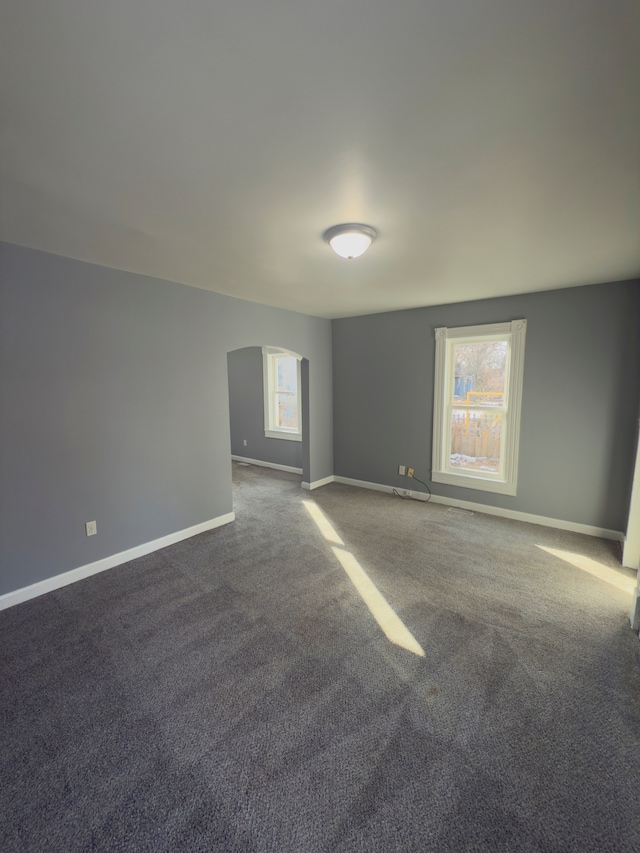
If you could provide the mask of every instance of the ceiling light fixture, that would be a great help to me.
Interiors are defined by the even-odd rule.
[[[359,223],[345,223],[329,228],[323,235],[324,239],[328,242],[335,253],[344,258],[349,259],[358,257],[366,251],[377,236],[376,230],[371,226]]]

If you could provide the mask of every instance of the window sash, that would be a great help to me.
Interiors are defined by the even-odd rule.
[[[498,481],[505,481],[505,454],[501,452],[498,471],[476,471],[469,468],[461,469],[451,464],[453,453],[453,437],[452,414],[456,411],[478,412],[482,414],[501,413],[503,421],[508,411],[509,403],[509,379],[511,355],[511,337],[510,332],[506,334],[484,335],[475,335],[468,337],[453,337],[447,339],[447,388],[443,426],[444,434],[441,463],[442,470],[456,476],[465,476]],[[502,405],[455,403],[455,358],[456,346],[463,344],[502,343],[506,343],[504,387],[502,393],[503,401]],[[504,447],[507,430],[501,430],[500,445],[501,451]]]
[[[301,380],[300,358],[291,353],[271,350],[265,347],[263,351],[264,407],[264,432],[266,437],[302,441]],[[280,383],[278,377],[278,360],[290,358],[296,360],[295,378],[296,388],[292,389],[287,388],[285,383]],[[287,396],[292,398],[292,408],[296,411],[297,428],[280,424],[279,405],[280,399]]]
[[[505,470],[504,437],[508,432],[507,410],[502,408],[483,409],[468,407],[456,407],[448,407],[446,418],[445,443],[443,449],[442,468],[447,472],[457,475],[461,474],[472,477],[503,481],[505,477]],[[485,467],[474,468],[454,465],[452,461],[455,454],[461,452],[454,447],[454,429],[451,416],[455,413],[462,415],[469,412],[478,412],[483,416],[490,415],[493,423],[485,426],[472,423],[466,432],[462,431],[458,438],[464,450],[469,450],[469,454],[460,454],[480,459],[491,458],[486,456],[487,451],[497,444],[499,448],[498,465],[497,471],[488,470],[485,462]],[[490,434],[493,426],[497,421],[501,424],[497,437]],[[475,451],[480,443],[480,455]]]

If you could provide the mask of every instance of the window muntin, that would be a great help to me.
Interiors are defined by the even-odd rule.
[[[436,330],[436,373],[434,387],[434,429],[432,479],[437,482],[508,494],[516,494],[519,430],[526,320],[510,323],[450,329],[440,328]]]
[[[265,432],[266,437],[294,440],[302,440],[301,382],[300,358],[288,352],[263,348]]]

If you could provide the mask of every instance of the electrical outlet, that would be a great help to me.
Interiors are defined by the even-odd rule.
[[[410,477],[414,477],[414,468],[409,467],[407,470],[407,476]]]
[[[399,465],[398,468],[398,474],[404,476],[406,473],[406,469],[404,465]]]
[[[247,441],[245,438],[243,441],[243,446],[247,446]]]
[[[406,489],[402,489],[404,490],[401,490],[401,494],[405,497],[410,497],[413,495],[412,494],[411,490]]]
[[[94,521],[86,522],[86,536],[92,536],[97,534],[97,523],[94,519]]]

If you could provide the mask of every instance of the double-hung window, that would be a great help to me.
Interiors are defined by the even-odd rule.
[[[264,405],[265,437],[302,441],[301,379],[300,357],[284,351],[263,347]]]
[[[432,481],[510,495],[516,495],[526,320],[518,320],[508,323],[467,327],[436,329]]]

